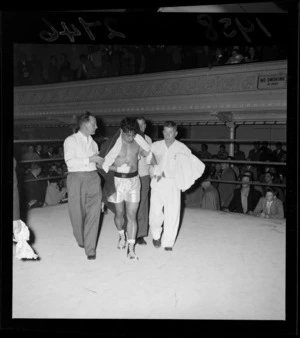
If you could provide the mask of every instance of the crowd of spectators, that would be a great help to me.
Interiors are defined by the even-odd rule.
[[[272,218],[283,218],[283,214],[286,206],[286,189],[274,186],[274,184],[286,184],[286,173],[285,166],[272,165],[272,163],[281,162],[286,162],[286,152],[282,147],[282,143],[277,141],[275,150],[270,149],[267,141],[263,142],[253,142],[253,148],[249,152],[247,158],[245,152],[241,151],[239,143],[235,143],[234,152],[234,156],[229,156],[225,144],[220,144],[218,154],[211,154],[208,150],[207,144],[201,144],[201,150],[196,155],[205,162],[206,159],[211,160],[243,161],[264,162],[264,164],[248,163],[212,162],[210,161],[206,163],[209,173],[200,180],[200,195],[198,194],[200,201],[200,207],[204,209],[219,210],[249,214],[261,215],[266,212],[257,210],[263,206],[265,207],[267,197],[271,200],[273,198],[279,200],[275,204],[280,210],[278,215]],[[242,183],[231,183],[231,181],[239,181]],[[227,181],[230,183],[220,182],[222,181]],[[282,211],[280,204],[282,202]]]
[[[72,56],[72,54],[49,55],[48,68],[46,77],[44,71],[43,62],[35,55],[31,55],[30,61],[26,53],[21,53],[15,63],[14,78],[14,82],[16,86],[25,85],[34,85],[108,77],[168,71],[221,66],[231,64],[245,63],[263,61],[278,60],[287,58],[287,49],[276,45],[272,46],[230,46],[226,47],[200,46],[172,45],[101,45],[92,47],[87,54],[81,54],[77,64],[80,65],[73,69],[69,60]]]
[[[206,163],[206,173],[200,180],[200,193],[197,197],[197,205],[203,209],[218,210],[248,214],[254,214],[261,215],[265,213],[267,197],[276,199],[280,201],[275,203],[276,207],[272,212],[279,211],[280,216],[275,216],[283,219],[280,202],[284,211],[285,209],[286,189],[272,185],[275,184],[286,184],[285,166],[272,165],[272,162],[286,162],[286,153],[281,142],[276,142],[274,151],[270,148],[268,142],[255,141],[247,156],[237,142],[234,147],[234,155],[230,157],[225,144],[220,144],[216,154],[210,153],[207,144],[201,144],[201,149],[197,154],[193,151],[202,161],[211,160]],[[67,172],[67,167],[64,161],[63,146],[59,144],[42,144],[21,145],[19,154],[15,153],[15,157],[20,161],[31,161],[21,163],[17,168],[18,180],[20,184],[21,197],[26,208],[41,207],[67,202],[66,176]],[[255,163],[230,163],[226,161],[249,161]],[[50,161],[34,162],[41,159],[53,159]],[[256,161],[265,163],[257,165]],[[234,184],[230,181],[239,181]],[[213,162],[214,158],[218,162]],[[29,183],[24,181],[31,180]],[[221,181],[229,181],[228,183]]]
[[[20,161],[31,161],[29,162],[24,162],[17,166],[17,174],[19,186],[21,205],[26,208],[43,207],[63,203],[67,201],[67,190],[66,185],[67,167],[64,161],[63,147],[61,145],[41,144],[31,145],[23,145],[18,153],[15,149],[15,157]],[[57,161],[36,161],[43,159],[57,159]]]

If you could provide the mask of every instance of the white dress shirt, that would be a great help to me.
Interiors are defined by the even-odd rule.
[[[87,172],[96,170],[96,163],[93,162],[89,163],[89,157],[98,154],[98,146],[91,136],[86,137],[79,130],[78,132],[66,138],[64,142],[64,158],[68,168],[68,172]]]
[[[140,177],[143,177],[149,175],[150,166],[151,165],[147,163],[147,158],[142,156],[138,162],[138,172]],[[150,137],[146,135],[145,134],[145,139],[150,146],[152,143],[152,141]]]

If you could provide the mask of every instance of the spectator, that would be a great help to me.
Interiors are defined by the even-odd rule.
[[[36,154],[40,157],[38,158],[42,158],[42,146],[39,144],[38,143],[35,147],[35,150]]]
[[[67,55],[64,53],[63,52],[60,56],[60,62],[59,71],[60,81],[64,82],[69,81],[70,81],[73,79],[72,72],[70,65],[70,63],[67,58]]]
[[[41,154],[42,158],[48,158],[48,154],[47,156],[48,152],[48,145],[47,144],[43,144],[42,149],[42,156]]]
[[[268,184],[268,186],[262,186],[263,196],[265,196],[267,189],[270,188],[276,192],[276,196],[284,203],[285,201],[283,190],[279,187],[272,187],[272,184],[277,184],[274,182],[274,178],[275,176],[273,172],[267,171],[268,172],[265,172],[263,184],[264,183]]]
[[[95,64],[90,60],[86,54],[80,54],[80,58],[81,64],[77,70],[76,75],[76,77],[78,80],[82,80],[96,78],[96,72],[97,72]]]
[[[230,168],[235,172],[236,178],[237,179],[239,179],[240,175],[240,171],[238,167],[238,166],[233,163],[230,163]],[[235,159],[231,156],[229,156],[225,159],[229,160],[233,160]]]
[[[59,146],[58,149],[58,151],[52,155],[54,156],[52,157],[59,158],[64,158],[64,155],[63,146]]]
[[[133,75],[135,72],[135,62],[134,55],[130,52],[128,47],[123,47],[122,53],[121,56],[121,75]]]
[[[120,74],[120,49],[118,45],[113,45],[113,47],[111,57],[111,75],[114,76],[119,76]]]
[[[252,183],[253,188],[260,192],[261,194],[262,195],[263,195],[263,191],[262,186],[257,183],[263,183],[259,181],[257,176],[256,175],[256,179],[254,175],[253,176],[253,171],[251,170],[245,170],[245,172],[244,170],[242,174],[243,176],[247,176],[251,179],[250,180]]]
[[[209,49],[208,46],[198,46],[200,47],[196,47],[196,67],[199,68],[208,67],[210,63],[211,65],[212,60],[211,60],[212,58],[210,54],[211,54]]]
[[[67,192],[67,188],[65,187],[61,187],[60,180],[61,179],[57,179],[51,178],[48,181],[48,185],[46,189],[44,207],[47,206],[56,205],[60,203],[65,197]],[[55,172],[51,172],[50,177],[52,177],[57,176]]]
[[[50,58],[50,61],[48,65],[48,83],[56,83],[60,81],[60,76],[58,66],[58,61],[56,56],[54,55],[53,54]]]
[[[246,164],[242,167],[241,171],[241,175],[245,175],[243,174],[247,171],[250,171],[252,173],[253,179],[255,182],[258,178],[258,174],[257,167],[250,164]],[[250,157],[247,157],[246,159],[247,161],[251,161]]]
[[[47,146],[47,148],[46,152],[43,153],[43,158],[52,158],[53,156],[53,146],[49,145],[51,146]]]
[[[262,196],[261,192],[258,191],[251,185],[252,181],[251,177],[248,175],[246,175],[242,177],[242,186],[234,191],[234,195],[228,207],[223,211],[228,211],[232,212],[248,214],[250,211],[253,212],[258,203],[261,196]]]
[[[169,69],[172,70],[177,70],[182,69],[182,64],[183,60],[182,55],[182,47],[178,45],[174,46],[171,47],[173,47],[171,51],[171,64]]]
[[[222,144],[219,146],[219,150],[217,154],[218,159],[226,159],[229,155],[224,144]]]
[[[143,47],[142,50],[145,57],[145,73],[151,73],[156,72],[156,65],[155,48],[152,46],[148,45]]]
[[[228,55],[224,49],[220,47],[218,47],[213,53],[212,58],[212,62],[211,60],[212,66],[217,66],[224,65],[228,59]]]
[[[211,184],[211,174],[209,174],[207,178],[203,181],[202,180],[201,186],[203,191],[202,195],[201,208],[207,210],[220,210],[220,198],[218,190]]]
[[[257,141],[253,143],[254,148],[249,151],[249,153],[248,157],[249,157],[251,161],[259,161],[260,159],[260,152],[261,154],[260,147],[260,143],[261,142]]]
[[[244,152],[240,150],[240,145],[237,143],[235,143],[234,146],[234,155],[233,159],[239,161],[245,161],[245,154]],[[235,165],[239,170],[240,173],[241,168],[242,170],[243,164],[235,164]],[[237,177],[239,177],[238,175]]]
[[[17,75],[19,85],[29,85],[31,84],[32,68],[31,64],[27,58],[27,56],[25,53],[21,53],[20,55],[20,59],[17,63],[17,71],[18,77]]]
[[[39,155],[34,151],[34,147],[33,145],[29,145],[27,149],[26,153],[23,154],[22,159],[23,160],[36,160],[40,159]]]
[[[37,163],[33,162],[31,165],[29,172],[25,175],[25,180],[30,180],[34,179],[34,181],[28,182],[24,182],[24,193],[25,201],[28,207],[30,208],[43,206],[45,200],[45,196],[46,190],[45,185],[40,181],[38,179],[41,172],[41,166]]]
[[[282,144],[281,142],[277,142],[276,144],[276,148],[273,152],[274,156],[278,162],[283,162],[282,159],[286,153],[286,151],[282,149]]]
[[[200,159],[212,159],[212,154],[208,152],[208,148],[207,144],[201,144],[201,151],[199,151],[198,155]]]
[[[240,150],[240,145],[237,143],[235,143],[234,146],[234,160],[238,160],[243,161],[245,160],[245,154],[244,152]]]
[[[275,191],[270,188],[266,190],[265,197],[261,197],[253,213],[254,216],[273,219],[283,219],[284,217],[284,211],[282,202],[277,198],[276,199],[276,195]]]
[[[31,58],[31,66],[32,72],[31,81],[33,85],[37,85],[42,84],[44,83],[43,74],[43,66],[42,62],[38,59],[36,54],[33,54]]]
[[[244,60],[246,62],[254,62],[259,61],[259,59],[257,51],[255,47],[253,46],[249,46]]]
[[[225,64],[237,64],[242,62],[244,58],[244,57],[241,52],[239,46],[234,46],[231,52],[231,56],[229,58],[226,62]]]
[[[234,191],[236,187],[236,183],[219,183],[218,188],[220,196],[221,208],[227,208],[233,196]],[[229,163],[224,162],[222,163],[221,164],[222,174],[220,178],[220,180],[229,181],[236,181],[236,175],[232,168],[231,168]]]
[[[263,162],[268,160],[271,161],[274,159],[272,150],[268,147],[268,143],[269,142],[265,141],[263,143],[262,141],[262,146],[260,148],[260,154],[259,161],[261,161]]]
[[[219,180],[221,177],[222,171],[220,162],[215,162],[214,164],[212,161],[211,167],[212,171],[211,172],[211,178],[217,180]],[[218,184],[220,184],[216,182],[212,182],[212,185],[216,188],[218,188]],[[213,159],[218,159],[217,155],[213,155],[212,158]]]

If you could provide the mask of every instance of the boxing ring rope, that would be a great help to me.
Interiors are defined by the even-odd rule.
[[[201,159],[202,162],[206,163],[230,163],[241,164],[277,166],[286,166],[286,162],[265,162],[257,161],[235,160],[213,159]],[[256,142],[256,140],[234,139],[236,140],[226,139],[180,139],[181,142],[188,143],[201,143],[205,142],[210,143],[230,143],[234,142],[241,143],[251,143]],[[44,142],[53,143],[62,143],[65,141],[62,139],[37,139],[33,140],[14,140],[14,144],[25,143],[46,143]],[[21,160],[17,163],[24,164],[31,163],[33,162],[38,163],[51,162],[64,161],[64,158],[59,157],[55,158],[40,159],[30,160]],[[59,178],[63,179],[67,175],[59,175],[61,176],[43,177],[37,179],[23,180],[24,183],[35,181],[40,181]],[[286,188],[286,184],[277,184],[275,183],[269,184],[256,181],[250,184],[258,186],[270,186]],[[219,183],[236,184],[241,184],[241,181],[228,181],[215,179],[211,179],[210,181]],[[270,141],[267,143],[278,143],[276,142],[287,143],[284,140],[280,141],[276,140],[277,141]],[[109,138],[106,137],[101,139],[101,143]],[[154,141],[161,139],[153,139]]]

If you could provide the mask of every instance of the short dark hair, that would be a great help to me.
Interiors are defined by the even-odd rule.
[[[226,148],[224,144],[220,144],[219,148],[224,148],[225,149]]]
[[[77,117],[78,126],[81,127],[82,124],[88,122],[89,122],[90,118],[90,116],[94,116],[94,115],[87,111],[86,112]]]
[[[276,145],[277,146],[282,146],[282,143],[281,142],[277,142]]]
[[[175,130],[177,130],[177,124],[173,121],[165,121],[164,123],[164,127],[173,128]]]
[[[145,120],[144,116],[139,116],[135,119],[138,120],[143,120],[146,124],[146,118]]]
[[[49,181],[51,183],[59,183],[61,179],[59,178],[50,178]],[[60,176],[58,172],[50,172],[49,174],[49,178],[50,177]]]
[[[264,175],[269,174],[274,178],[275,177],[274,173],[269,170],[265,171]]]
[[[273,193],[273,195],[277,196],[277,191],[275,189],[268,187],[266,190],[265,195],[269,192]]]
[[[32,162],[30,166],[30,169],[33,170],[37,169],[41,169],[41,165],[40,164],[36,162]]]
[[[242,178],[245,177],[249,177],[251,182],[252,180],[253,182],[253,173],[250,171],[245,171],[242,176]]]
[[[208,147],[207,144],[203,143],[200,145],[203,146],[207,151]]]
[[[120,126],[121,130],[125,133],[131,132],[135,135],[137,134],[139,130],[139,126],[137,122],[136,118],[126,117],[121,121]]]

